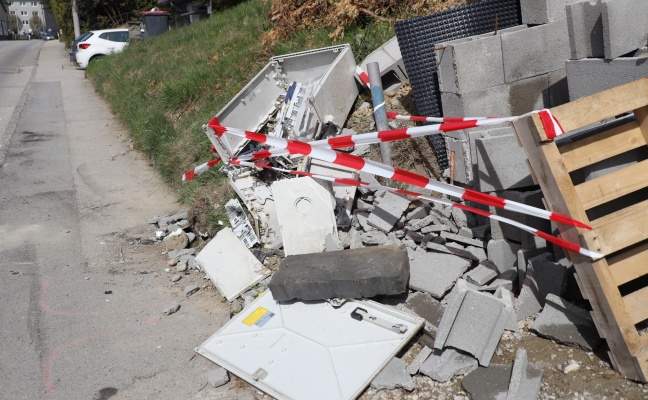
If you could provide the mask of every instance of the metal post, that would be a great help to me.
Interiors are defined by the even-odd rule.
[[[387,120],[386,109],[383,91],[380,71],[378,62],[371,62],[367,64],[367,70],[370,82],[375,122],[377,130],[380,131],[388,130],[389,126]],[[391,143],[380,143],[382,163],[390,166],[392,165],[391,152]],[[386,187],[390,185],[390,182],[388,179],[385,183]]]
[[[72,13],[74,29],[74,37],[73,39],[81,35],[80,31],[80,27],[78,15],[77,4],[77,0],[72,0]]]

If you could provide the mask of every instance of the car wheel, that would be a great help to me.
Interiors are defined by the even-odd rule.
[[[99,60],[103,58],[105,56],[100,54],[98,55],[96,55],[91,58],[88,63],[94,62]]]

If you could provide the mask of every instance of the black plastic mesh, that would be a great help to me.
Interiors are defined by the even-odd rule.
[[[520,6],[518,0],[484,0],[480,2],[458,7],[441,12],[408,20],[396,22],[395,29],[397,38],[419,115],[430,116],[442,116],[442,111],[435,56],[435,45],[443,42],[486,33],[494,31],[497,23],[497,29],[503,29],[521,24]],[[448,168],[448,163],[445,142],[440,135],[431,135],[429,139],[437,155],[439,165],[443,169]]]

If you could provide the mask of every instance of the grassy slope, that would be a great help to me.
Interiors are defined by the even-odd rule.
[[[107,57],[89,67],[88,73],[98,92],[106,98],[113,110],[130,130],[136,144],[154,163],[167,183],[177,189],[182,203],[197,211],[198,223],[206,222],[213,226],[216,220],[224,219],[222,204],[233,195],[223,176],[215,169],[186,184],[181,184],[181,174],[199,164],[212,158],[208,140],[200,127],[220,110],[267,62],[271,56],[327,46],[335,43],[328,37],[329,31],[325,29],[299,33],[275,46],[265,48],[259,39],[268,26],[268,7],[256,0],[250,0],[234,8],[217,14],[208,20],[140,42],[133,43],[122,53]],[[349,43],[358,62],[395,34],[389,23],[370,22],[366,25],[349,29],[341,43]]]

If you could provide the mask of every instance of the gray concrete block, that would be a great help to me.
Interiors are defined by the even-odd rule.
[[[393,246],[380,246],[370,248],[288,256],[282,262],[277,272],[275,272],[268,286],[277,302],[295,299],[308,300],[316,300],[332,298],[359,298],[398,294],[406,292],[409,273],[409,260],[405,248]]]
[[[570,100],[572,101],[627,83],[640,79],[648,75],[648,57],[623,57],[612,60],[594,59],[571,60],[567,61],[566,66]]]
[[[517,251],[517,269],[518,275],[520,282],[523,282],[526,277],[527,266],[530,259],[535,257],[546,252],[547,249],[523,248]]]
[[[603,0],[603,9],[602,18],[604,49],[605,59],[614,59],[623,55],[634,51],[644,46],[648,43],[648,2],[644,0]]]
[[[567,274],[567,269],[563,265],[549,261],[550,253],[544,253],[529,260],[525,279],[524,279],[520,293],[517,299],[518,321],[538,312],[543,308],[545,299],[549,294],[560,295],[566,282]]]
[[[471,262],[463,258],[449,254],[427,252],[420,255],[410,262],[410,279],[409,284],[410,288],[430,293],[434,298],[441,298],[451,289],[457,280],[470,267]]]
[[[504,240],[497,240],[493,239],[488,242],[487,249],[488,259],[496,265],[500,273],[509,270],[517,270],[517,251],[521,249],[520,245]]]
[[[464,184],[469,186],[474,184],[474,169],[471,154],[470,144],[468,140],[449,137],[446,135],[445,141],[447,153],[449,155],[453,153],[455,162],[454,167],[454,176],[453,178],[455,182]]]
[[[513,311],[511,313],[505,325],[504,329],[515,332],[518,330],[517,317],[517,311],[514,306],[515,302],[515,298],[513,292],[509,289],[502,287],[498,287],[495,292],[494,296],[502,300],[506,303],[510,305]]]
[[[564,68],[551,72],[547,75],[548,81],[548,86],[544,93],[545,107],[550,108],[556,107],[570,102],[566,69]]]
[[[480,190],[484,192],[496,191],[517,188],[524,188],[535,186],[526,162],[527,156],[524,150],[518,145],[516,137],[514,134],[477,139],[475,141],[477,152],[479,184]]]
[[[601,0],[581,0],[566,5],[566,15],[570,47],[570,59],[576,60],[591,57],[604,57],[603,29],[602,22],[603,4]]]
[[[408,81],[404,63],[402,57],[397,39],[395,36],[366,57],[360,64],[366,72],[367,70],[366,65],[371,62],[376,62],[378,63],[381,76],[386,76],[389,72],[393,72],[401,81]]]
[[[544,308],[531,326],[530,329],[539,335],[559,342],[563,344],[579,347],[587,351],[591,351],[600,345],[602,341],[599,335],[590,315],[586,310],[574,305],[555,295],[550,294],[546,296]]]
[[[406,372],[407,364],[399,358],[393,358],[385,367],[374,379],[370,385],[375,389],[380,390],[384,389],[389,390],[400,388],[411,391],[415,388],[414,382],[411,376]]]
[[[567,20],[562,20],[511,32],[506,32],[501,35],[502,51],[504,66],[505,83],[511,83],[523,79],[541,75],[564,68],[564,61],[569,59],[570,53],[567,25]]]
[[[497,278],[490,283],[479,287],[479,291],[490,291],[494,292],[500,288],[508,290],[513,290],[514,283],[518,278],[516,269],[512,269],[503,272],[499,274]]]
[[[464,249],[468,252],[473,256],[473,259],[475,259],[480,262],[487,260],[487,255],[485,249],[481,247],[469,246],[468,246]]]
[[[368,224],[368,219],[370,215],[371,214],[365,211],[359,211],[355,213],[355,217],[357,218],[359,228],[366,232],[374,230],[372,226]]]
[[[452,208],[452,219],[458,227],[469,228],[474,228],[477,224],[477,220],[474,214],[468,211],[462,209],[456,208]]]
[[[416,375],[419,371],[422,364],[429,358],[433,351],[429,346],[424,346],[412,362],[409,364],[406,370],[410,375]]]
[[[382,245],[388,243],[388,238],[386,234],[380,231],[376,230],[371,231],[362,233],[361,237],[363,244],[368,245]]]
[[[465,376],[461,382],[463,390],[469,394],[471,400],[502,400],[506,399],[513,365],[493,364],[486,368],[478,368]]]
[[[412,230],[417,231],[421,230],[421,229],[434,223],[435,219],[435,217],[430,215],[428,215],[423,218],[410,220],[406,226],[407,227]]]
[[[525,240],[529,241],[533,241],[533,235],[514,226],[495,220],[491,220],[491,233],[493,240],[506,239],[521,243]],[[530,216],[507,210],[491,207],[489,212],[504,217],[535,228],[545,232],[550,232],[551,227],[549,221],[539,218]],[[541,189],[525,191],[508,190],[500,194],[503,198],[534,207],[545,209],[543,201],[543,194]]]
[[[451,227],[446,225],[438,225],[434,224],[436,225],[429,225],[422,228],[421,228],[420,232],[423,234],[427,234],[437,232],[447,231],[448,233],[451,229]]]
[[[467,273],[465,277],[468,281],[475,285],[480,286],[484,285],[490,282],[496,278],[499,274],[496,267],[493,263],[487,260],[481,263],[475,268]]]
[[[418,315],[426,320],[428,324],[433,328],[434,334],[438,326],[445,311],[445,307],[441,304],[442,303],[426,293],[420,292],[416,292],[407,297],[406,303],[410,309]]]
[[[523,24],[531,24],[535,25],[558,21],[566,19],[565,5],[574,0],[520,0],[520,3],[522,19]]]
[[[478,367],[478,362],[475,358],[468,354],[463,353],[452,348],[447,348],[442,350],[436,349],[434,351],[420,367],[420,372],[438,382],[446,382],[455,376],[469,373]]]
[[[364,247],[362,241],[362,232],[359,231],[355,229],[351,229],[350,232],[350,246],[349,244],[350,249],[358,249]]]
[[[478,360],[480,365],[487,366],[490,361],[514,308],[505,301],[487,293],[477,291],[469,288],[466,284],[462,286],[454,292],[449,301],[439,327],[434,345],[435,349],[442,349],[446,347],[452,347],[474,355]],[[480,329],[474,329],[475,321],[479,321]],[[462,280],[458,282],[466,282]]]
[[[452,241],[460,243],[477,247],[484,247],[484,242],[478,239],[474,239],[460,235],[451,233],[449,232],[441,231],[439,235],[448,241]]]
[[[542,369],[528,363],[528,357],[525,349],[517,349],[516,356],[512,366],[512,370],[508,388],[507,400],[521,400],[536,399],[539,393],[542,381],[543,371]]]
[[[434,252],[450,254],[469,260],[480,261],[479,256],[480,255],[476,255],[474,251],[470,251],[462,248],[454,247],[449,244],[442,243],[438,243],[433,241],[430,241],[425,244],[425,248]]]
[[[410,200],[402,196],[397,195],[390,192],[382,192],[376,195],[377,204],[375,204],[375,208],[371,213],[367,221],[368,224],[386,233],[392,230],[394,226],[408,207],[410,203]]]
[[[475,36],[438,44],[436,48],[442,48],[436,51],[437,70],[439,79],[440,91],[452,93],[465,93],[490,88],[504,83],[504,71],[500,35],[491,35],[489,36]]]
[[[414,210],[406,214],[406,221],[410,221],[424,218],[428,216],[431,209],[431,207],[427,205],[423,205],[423,206],[416,207]]]

